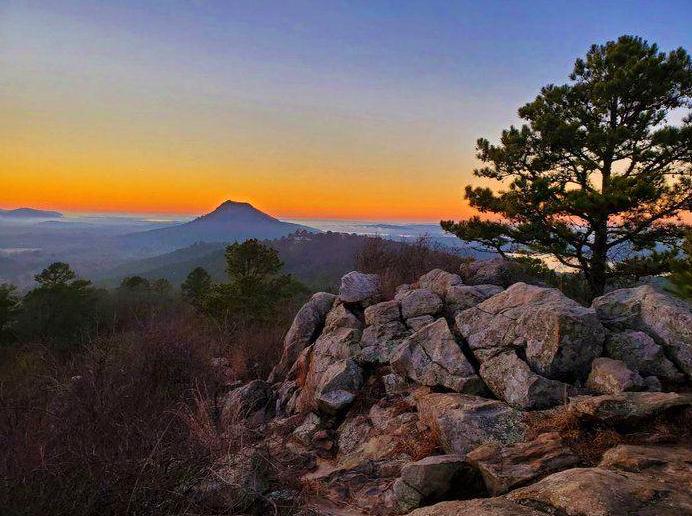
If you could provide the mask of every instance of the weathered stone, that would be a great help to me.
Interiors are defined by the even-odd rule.
[[[339,299],[346,303],[362,303],[364,306],[376,303],[381,296],[381,289],[379,276],[372,274],[365,274],[357,271],[353,271],[341,277],[341,282],[339,294]]]
[[[601,320],[609,327],[615,329],[635,329],[643,331],[651,336],[660,344],[665,347],[667,356],[690,378],[692,378],[692,311],[689,303],[656,290],[650,284],[634,288],[616,290],[595,299],[592,304]]]
[[[502,496],[496,498],[464,500],[443,502],[427,507],[417,509],[410,513],[409,516],[546,516],[545,512],[518,504],[508,500]]]
[[[480,376],[493,393],[514,407],[525,409],[538,409],[553,406],[565,400],[570,396],[576,394],[576,391],[571,385],[543,377],[531,371],[527,363],[521,360],[517,355],[515,351],[510,349],[485,360],[480,367]]]
[[[222,412],[221,417],[222,425],[226,426],[238,419],[245,419],[254,413],[269,407],[272,400],[272,394],[271,385],[267,382],[258,379],[250,382],[243,386],[233,390],[226,394],[222,404]]]
[[[474,286],[466,285],[456,285],[449,288],[446,293],[445,300],[445,305],[446,311],[453,316],[456,312],[468,309],[503,291],[501,287],[494,285],[478,285]]]
[[[653,338],[641,331],[631,330],[624,331],[610,334],[606,339],[606,349],[610,357],[622,361],[631,369],[639,372],[642,376],[653,375],[671,381],[680,381],[685,377],[666,356],[662,347],[655,342]]]
[[[338,441],[339,453],[343,455],[353,453],[365,440],[366,442],[373,425],[369,422],[368,417],[361,415],[354,415],[348,417],[339,427],[337,431],[338,437]]]
[[[435,435],[439,436],[442,448],[448,453],[465,454],[482,444],[493,442],[504,444],[511,444],[522,440],[527,430],[522,413],[500,401],[475,396],[452,393],[432,393],[418,397],[416,401],[420,420],[432,429]]]
[[[641,376],[637,373],[627,368],[626,364],[622,361],[604,357],[601,357],[594,360],[592,364],[592,369],[586,383],[587,388],[601,394],[613,394],[626,391],[638,391],[644,389],[644,382]]]
[[[298,427],[293,431],[292,435],[305,446],[309,446],[315,433],[320,429],[321,420],[317,414],[309,413]]]
[[[688,486],[683,487],[661,476],[656,477],[623,471],[615,471],[598,467],[599,468],[575,468],[556,473],[532,485],[518,489],[506,495],[507,499],[520,504],[540,507],[550,514],[589,515],[668,515],[675,516],[692,513],[692,498]]]
[[[364,363],[384,364],[389,363],[391,357],[394,352],[401,343],[410,333],[404,325],[398,321],[390,322],[368,326],[363,332],[361,339],[361,351],[358,356],[358,360]]]
[[[334,306],[329,312],[326,317],[323,333],[330,333],[339,328],[349,328],[361,330],[364,326],[361,320],[342,303],[337,301]]]
[[[324,373],[318,386],[315,393],[315,397],[318,407],[325,412],[332,414],[336,413],[352,403],[358,391],[363,386],[363,379],[362,370],[354,360],[349,358],[332,364]]]
[[[413,380],[421,385],[436,386],[442,386],[460,392],[478,393],[483,388],[482,383],[471,365],[463,354],[448,326],[446,320],[440,318],[434,323],[424,327],[420,330],[404,340],[392,356],[391,364],[394,371]]]
[[[519,280],[519,267],[514,263],[499,257],[498,258],[483,260],[475,260],[461,266],[460,271],[461,276],[465,284],[469,285],[490,284],[497,285],[505,287]]]
[[[383,324],[396,321],[400,321],[401,317],[399,303],[395,300],[391,300],[378,303],[367,307],[364,312],[365,322],[367,326],[379,324]]]
[[[418,331],[425,326],[434,322],[435,318],[429,314],[421,316],[410,318],[406,320],[406,323],[409,328],[414,331]]]
[[[395,299],[400,303],[402,316],[407,319],[424,315],[434,315],[439,313],[443,307],[443,303],[440,297],[429,289],[412,289],[397,295]]]
[[[490,494],[496,496],[508,492],[514,488],[534,482],[552,473],[573,467],[579,462],[579,458],[567,447],[562,442],[558,433],[546,433],[540,435],[532,441],[519,443],[508,446],[502,446],[495,443],[487,444],[473,450],[467,455],[466,460],[480,471]]]
[[[405,377],[402,376],[395,373],[391,373],[383,376],[382,379],[385,389],[387,396],[394,396],[400,394],[404,392],[409,388],[409,384]]]
[[[595,396],[579,396],[571,399],[566,409],[574,412],[580,417],[588,418],[610,423],[630,422],[650,417],[671,410],[692,407],[692,394],[686,393],[633,392],[623,392],[618,394]]]
[[[399,513],[406,513],[424,503],[433,503],[442,499],[450,492],[457,483],[465,481],[465,477],[471,477],[477,475],[466,463],[462,455],[446,455],[430,456],[416,462],[407,464],[401,471],[401,476],[395,483],[392,489],[393,495],[393,505]]]
[[[285,337],[282,357],[271,373],[268,382],[273,383],[283,379],[291,368],[301,352],[317,338],[327,315],[337,297],[332,294],[322,292],[314,294],[311,298],[297,313]]]
[[[684,472],[679,479],[692,484],[692,449],[688,446],[651,446],[629,445],[619,445],[606,451],[603,456],[599,465],[604,468],[635,472],[663,470],[669,474],[676,471]]]
[[[486,300],[474,307],[458,313],[455,319],[458,331],[465,337],[473,353],[481,362],[510,348],[524,348],[527,362],[533,371],[548,378],[566,381],[587,376],[592,360],[601,354],[605,332],[593,309],[585,308],[565,296],[559,290],[516,283],[506,290]]]
[[[420,288],[426,289],[430,290],[442,298],[444,298],[449,288],[453,286],[462,284],[462,280],[460,276],[440,269],[434,269],[419,278],[418,284]]]

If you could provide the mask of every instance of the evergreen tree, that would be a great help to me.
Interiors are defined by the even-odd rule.
[[[212,287],[212,279],[208,272],[203,267],[197,267],[190,272],[181,286],[183,298],[193,305],[198,307],[202,306],[203,300],[209,293]]]
[[[519,129],[513,126],[503,132],[498,146],[483,138],[477,141],[478,158],[489,165],[474,171],[477,177],[501,181],[506,189],[497,193],[486,187],[466,186],[466,197],[474,209],[499,216],[486,221],[477,216],[463,222],[443,221],[441,226],[464,240],[477,242],[504,255],[514,252],[551,256],[567,268],[584,274],[592,296],[601,295],[607,282],[616,272],[611,261],[618,256],[655,249],[658,244],[676,246],[684,232],[684,225],[675,217],[692,207],[692,115],[688,113],[678,126],[671,123],[671,111],[692,107],[692,63],[688,54],[682,47],[667,54],[638,37],[622,36],[618,40],[592,46],[585,58],[576,60],[569,84],[545,86],[535,100],[519,108],[519,116],[528,122]]]
[[[19,311],[19,307],[20,299],[16,292],[16,286],[9,284],[3,282],[0,286],[0,344],[8,342],[12,339],[13,333],[12,329]]]

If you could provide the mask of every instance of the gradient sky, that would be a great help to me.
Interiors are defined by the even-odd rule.
[[[282,218],[313,217],[401,220],[435,220],[469,215],[461,194],[474,168],[474,144],[477,136],[496,138],[502,129],[517,121],[516,108],[533,98],[543,84],[565,82],[575,58],[584,54],[591,43],[614,39],[624,33],[640,35],[667,50],[681,46],[692,51],[692,1],[500,1],[246,1],[24,1],[0,0],[0,207],[30,206],[75,211],[110,211],[190,214],[207,211],[225,199],[247,201]]]

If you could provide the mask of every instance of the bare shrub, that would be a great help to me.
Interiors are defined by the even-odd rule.
[[[432,243],[429,238],[421,237],[413,243],[407,243],[397,242],[380,238],[371,238],[366,241],[356,256],[356,268],[362,272],[378,274],[381,278],[384,295],[390,299],[393,295],[396,287],[402,284],[415,282],[419,277],[433,269],[438,268],[457,274],[461,266],[470,260],[453,252],[454,251]]]

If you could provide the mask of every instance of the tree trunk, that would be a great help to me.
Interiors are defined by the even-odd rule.
[[[592,298],[603,295],[607,280],[607,222],[596,231],[589,270],[588,280]]]

